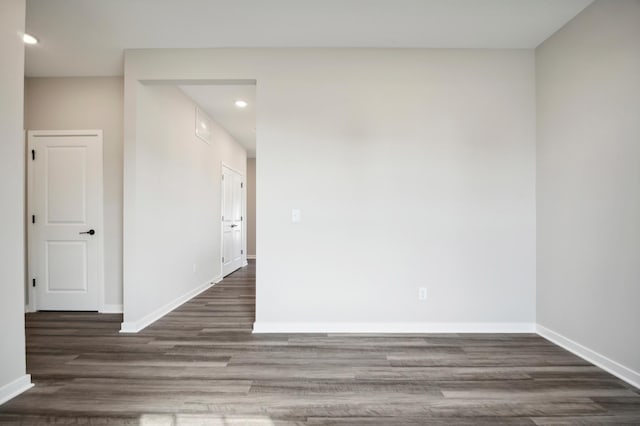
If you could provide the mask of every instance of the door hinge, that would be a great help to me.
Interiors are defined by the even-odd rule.
[[[34,215],[32,215],[32,224],[35,224],[36,222],[36,216]]]
[[[222,257],[222,261],[224,264],[224,257]]]
[[[32,287],[36,287],[36,280],[34,277],[32,280]]]
[[[243,216],[241,216],[240,221],[243,221]]]
[[[222,180],[224,181],[225,177],[224,173],[222,176]]]
[[[244,252],[242,248],[241,250],[241,254],[244,254]]]
[[[241,188],[243,188],[243,183],[241,181]]]
[[[224,216],[222,216],[222,221],[224,221]]]
[[[31,151],[32,160],[35,160],[35,151],[33,148]]]

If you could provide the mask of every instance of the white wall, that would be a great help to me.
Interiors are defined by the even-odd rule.
[[[24,174],[25,154],[23,130],[23,113],[24,45],[21,38],[24,31],[25,21],[25,0],[7,0],[2,3],[0,18],[0,89],[0,198],[2,205],[0,211],[0,404],[9,398],[26,389],[30,384],[30,378],[25,373],[24,291]]]
[[[257,79],[257,133],[260,164],[258,171],[257,250],[261,255],[257,285],[257,330],[426,330],[443,329],[528,330],[535,320],[535,90],[533,51],[519,50],[254,49],[128,50],[125,55],[125,189],[141,175],[146,159],[139,158],[140,128],[145,121],[137,112],[146,95],[138,80]],[[128,250],[141,242],[135,217],[136,206],[146,195],[131,190],[125,197],[125,297],[128,277],[135,283],[143,280],[135,275],[136,252]],[[302,210],[302,224],[290,223],[291,208]],[[428,287],[429,301],[418,301],[418,286]]]
[[[140,84],[137,90],[138,98],[136,118],[137,125],[135,185],[136,200],[135,223],[137,242],[135,246],[135,280],[125,275],[123,331],[136,331],[185,299],[221,276],[221,169],[222,162],[246,175],[246,151],[215,123],[212,130],[213,143],[209,146],[195,136],[195,104],[175,86]]]
[[[248,158],[247,163],[246,190],[247,206],[246,210],[247,214],[246,226],[247,230],[247,254],[251,256],[256,256],[256,158]]]
[[[103,129],[104,211],[104,233],[105,307],[107,311],[117,311],[122,309],[122,204],[123,90],[123,79],[119,77],[107,78],[26,78],[25,83],[25,129],[31,130]]]
[[[640,2],[636,0],[596,1],[536,50],[538,139],[537,158],[537,254],[537,320],[539,324],[583,347],[574,347],[618,373],[640,385],[640,42]],[[623,364],[619,369],[614,363]]]

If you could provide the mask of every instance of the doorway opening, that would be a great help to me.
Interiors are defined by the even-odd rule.
[[[221,188],[222,198],[222,213],[221,217],[222,235],[222,276],[225,277],[234,272],[246,264],[244,255],[245,251],[245,220],[245,196],[244,177],[241,172],[235,170],[228,166],[222,165],[222,183]]]
[[[26,310],[89,311],[123,314],[123,330],[138,331],[254,258],[256,253],[248,250],[255,226],[255,201],[246,199],[255,192],[255,180],[250,183],[247,158],[256,163],[256,80],[186,80],[138,81],[137,116],[129,122],[118,121],[119,112],[105,115],[104,111],[123,106],[121,79],[97,79],[68,84],[69,92],[49,94],[49,83],[43,88],[33,83],[28,102],[31,129],[83,128],[83,122],[102,130],[29,130],[27,138],[27,173],[28,191],[26,215],[27,255]],[[37,105],[66,102],[87,85],[95,88],[91,98],[82,98],[82,110],[66,108],[64,116],[55,116],[47,121],[38,118]],[[221,181],[223,175],[235,184],[225,189]],[[128,133],[137,135],[131,140],[127,139]],[[86,121],[82,111],[92,116]],[[136,132],[126,131],[131,124]]]
[[[224,277],[247,265],[247,259],[255,259],[255,169],[256,147],[256,81],[229,80],[231,81],[181,81],[177,87],[196,104],[200,112],[196,129],[202,131],[204,138],[211,137],[211,143],[215,144],[216,129],[221,129],[246,151],[241,164],[235,156],[223,155],[220,159],[220,212],[218,217],[220,228],[221,275]]]

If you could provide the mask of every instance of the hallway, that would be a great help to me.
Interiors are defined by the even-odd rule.
[[[136,335],[119,334],[120,315],[42,312],[27,315],[28,370],[37,386],[0,407],[0,424],[161,424],[252,425],[335,424],[416,425],[573,424],[578,421],[590,423],[640,424],[640,393],[632,387],[536,335],[328,335],[251,335],[255,311],[255,261]]]

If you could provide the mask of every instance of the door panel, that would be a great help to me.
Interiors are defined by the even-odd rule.
[[[30,229],[30,276],[36,280],[35,307],[39,310],[98,310],[100,283],[99,257],[101,253],[102,159],[102,136],[100,131],[86,132],[29,132],[29,143],[33,151],[30,167],[30,214],[34,215]],[[94,234],[86,233],[92,229]]]
[[[47,208],[47,223],[67,223],[86,224],[86,186],[87,182],[86,169],[86,147],[68,147],[46,146],[45,161],[45,172],[46,184],[44,197]]]
[[[223,182],[222,187],[223,193],[222,197],[223,203],[223,218],[222,222],[223,232],[223,276],[228,275],[242,266],[243,262],[243,231],[244,225],[243,216],[243,180],[240,174],[228,168],[223,166]]]
[[[223,256],[225,264],[228,264],[233,261],[233,233],[230,228],[229,231],[224,233],[224,237],[223,246],[224,247]]]
[[[47,292],[86,291],[88,287],[86,265],[87,267],[87,245],[85,241],[72,242],[66,241],[46,241],[45,260]]]

